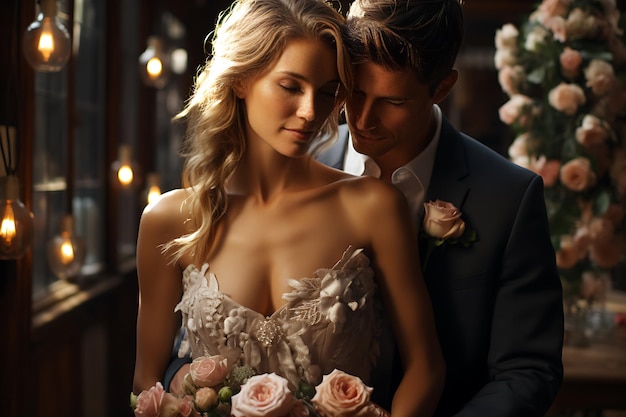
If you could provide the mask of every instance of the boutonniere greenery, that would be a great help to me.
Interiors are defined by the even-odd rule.
[[[462,216],[462,212],[451,203],[439,200],[424,203],[425,212],[422,224],[421,234],[427,238],[427,244],[426,253],[423,262],[423,269],[425,270],[431,253],[434,248],[446,244],[451,245],[456,244],[460,244],[466,247],[477,240],[477,235],[474,230],[467,228]]]

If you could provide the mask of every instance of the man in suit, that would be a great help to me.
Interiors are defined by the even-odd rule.
[[[348,15],[349,48],[355,62],[355,88],[346,105],[347,128],[342,126],[338,143],[317,158],[327,164],[358,175],[373,175],[394,184],[405,194],[419,225],[424,214],[423,202],[437,199],[451,203],[460,210],[467,227],[477,233],[477,240],[469,245],[445,245],[433,248],[424,273],[432,301],[438,333],[447,366],[446,385],[435,416],[480,417],[543,417],[552,403],[562,380],[563,315],[561,286],[549,233],[541,177],[512,163],[453,127],[442,113],[438,105],[448,94],[459,76],[453,66],[462,41],[463,19],[460,0],[354,0]],[[384,398],[378,400],[388,406]]]
[[[562,381],[563,316],[561,287],[549,234],[541,177],[517,166],[453,127],[442,113],[438,105],[451,91],[459,75],[453,67],[463,37],[463,17],[459,0],[354,0],[348,15],[348,43],[355,62],[355,87],[346,102],[347,125],[340,126],[340,139],[317,159],[327,164],[357,175],[372,175],[394,184],[404,193],[414,213],[416,226],[420,226],[424,213],[423,202],[437,199],[451,203],[460,210],[467,227],[476,233],[478,239],[469,245],[445,245],[433,248],[424,275],[432,301],[438,333],[447,367],[446,384],[436,413],[436,417],[543,417],[551,404]],[[401,369],[397,353],[394,361],[395,381],[381,380],[375,386],[376,401],[388,408]],[[174,361],[165,380],[166,385],[180,364]],[[390,366],[391,358],[383,356],[379,361],[383,367]]]

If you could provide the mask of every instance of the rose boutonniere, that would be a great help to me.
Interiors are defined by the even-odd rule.
[[[452,244],[462,244],[465,248],[478,239],[475,231],[467,228],[465,223],[461,218],[462,212],[451,203],[438,200],[424,203],[425,212],[422,227],[422,233],[428,238],[427,243],[426,254],[424,258],[423,269],[425,270],[432,250],[436,247],[441,246],[445,243]]]

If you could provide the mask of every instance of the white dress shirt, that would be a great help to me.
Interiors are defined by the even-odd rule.
[[[426,191],[429,186],[432,174],[437,147],[440,136],[442,121],[441,108],[435,104],[433,108],[437,126],[433,138],[423,151],[405,165],[398,168],[392,173],[391,182],[405,195],[414,218],[420,225],[424,210],[423,205]],[[344,171],[356,175],[365,175],[380,178],[381,170],[373,159],[368,156],[358,153],[354,148],[350,137],[344,160]]]

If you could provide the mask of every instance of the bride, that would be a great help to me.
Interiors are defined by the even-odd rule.
[[[360,377],[365,383],[372,383],[372,369],[390,359],[378,355],[386,341],[381,336],[386,319],[396,335],[406,372],[392,404],[392,416],[431,416],[443,387],[443,364],[430,306],[416,254],[416,239],[404,197],[393,187],[373,178],[352,176],[319,163],[309,155],[318,138],[336,131],[340,108],[351,84],[351,65],[341,39],[343,17],[322,0],[239,0],[221,17],[213,38],[212,55],[196,79],[193,94],[179,117],[187,122],[186,160],[183,175],[184,188],[168,192],[142,213],[137,244],[137,264],[140,296],[137,323],[137,348],[133,390],[139,393],[162,379],[181,318],[187,334],[182,346],[194,356],[222,354],[230,360],[256,367],[259,372],[275,372],[296,385],[299,379],[314,384],[335,367]]]

